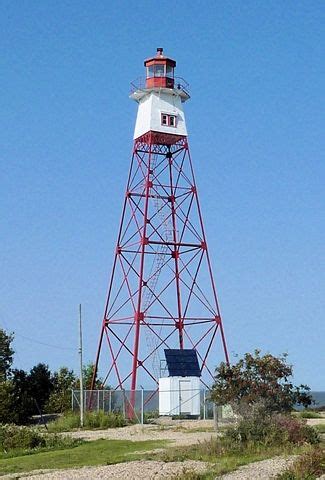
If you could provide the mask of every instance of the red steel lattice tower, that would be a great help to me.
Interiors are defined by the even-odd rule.
[[[145,61],[146,78],[133,84],[130,97],[138,103],[138,112],[135,128],[133,153],[128,178],[117,242],[94,370],[93,385],[99,368],[104,371],[103,379],[115,388],[136,390],[140,378],[142,385],[148,385],[148,381],[158,386],[160,362],[165,348],[192,348],[196,350],[200,364],[202,382],[208,385],[213,378],[213,370],[218,362],[214,345],[219,335],[224,359],[228,362],[227,349],[197,191],[188,143],[183,104],[189,99],[188,86],[184,80],[174,76],[175,61],[165,56],[161,47],[156,56]]]

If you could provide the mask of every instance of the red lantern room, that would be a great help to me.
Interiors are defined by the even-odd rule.
[[[176,65],[175,61],[163,55],[163,48],[157,48],[157,53],[155,57],[149,59],[144,62],[144,66],[146,67],[146,88],[152,88],[156,87],[161,88],[174,88],[174,69]]]

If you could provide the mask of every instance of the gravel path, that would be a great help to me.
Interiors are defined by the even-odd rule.
[[[297,456],[290,456],[285,458],[283,457],[277,457],[270,459],[265,460],[252,463],[241,467],[237,470],[228,474],[218,477],[218,480],[269,480],[273,478],[280,473],[281,473],[293,464]]]
[[[155,440],[169,440],[178,446],[185,445],[189,445],[204,441],[216,436],[216,432],[193,431],[189,428],[184,427],[148,425],[133,425],[131,426],[104,430],[80,431],[70,432],[69,435],[74,438],[82,438],[86,440],[108,439],[136,441]]]
[[[53,471],[29,475],[28,476],[8,475],[0,478],[5,480],[21,478],[25,480],[98,480],[109,480],[113,479],[120,480],[143,480],[166,479],[171,479],[180,474],[190,471],[194,471],[198,473],[203,473],[207,468],[208,464],[201,462],[188,460],[183,462],[172,462],[166,463],[158,461],[134,461],[106,466],[94,467],[85,467],[77,469],[73,469],[57,471]]]

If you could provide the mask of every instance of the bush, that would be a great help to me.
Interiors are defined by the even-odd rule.
[[[272,446],[289,444],[300,445],[305,443],[314,444],[319,443],[319,436],[316,430],[306,424],[300,419],[294,418],[289,415],[279,414],[268,414],[264,411],[252,412],[252,415],[241,419],[236,426],[228,428],[225,432],[225,439],[239,446],[259,445],[268,446]]]
[[[320,442],[319,436],[316,430],[310,426],[309,426],[303,421],[299,419],[293,418],[288,415],[275,415],[274,419],[276,426],[281,430],[287,435],[287,441],[294,444],[304,444],[302,443],[316,444]]]
[[[106,413],[102,411],[97,412],[86,412],[84,419],[84,428],[92,429],[99,428],[103,429],[107,428],[111,428],[122,427],[126,425],[126,421],[121,414],[110,413]],[[55,432],[59,432],[70,431],[80,427],[80,419],[79,414],[69,413],[70,414],[64,415],[48,425],[49,431]]]
[[[20,449],[24,450],[29,449],[33,449],[37,447],[43,447],[46,445],[46,441],[44,437],[38,432],[34,429],[27,427],[20,427],[13,425],[0,425],[0,451],[4,452],[9,451],[15,449]]]
[[[0,425],[0,451],[5,453],[15,451],[28,451],[43,448],[50,449],[67,448],[75,446],[81,443],[80,440],[76,440],[66,436],[48,434],[44,434],[38,431],[37,429],[24,426],[18,426],[12,424],[8,425]]]
[[[80,419],[79,415],[73,413],[69,413],[64,415],[63,415],[58,418],[54,421],[48,423],[48,430],[51,432],[59,432],[70,431],[74,429],[76,429],[80,427]]]
[[[223,362],[216,369],[215,381],[210,394],[210,398],[218,405],[224,405],[231,404],[235,412],[241,414],[242,406],[251,406],[262,401],[269,412],[288,412],[292,410],[295,405],[302,405],[306,408],[313,403],[312,397],[310,393],[310,389],[307,385],[294,386],[290,380],[293,373],[292,366],[287,363],[287,354],[277,357],[270,354],[261,355],[260,350],[256,350],[253,354],[247,353],[235,365],[229,365]]]

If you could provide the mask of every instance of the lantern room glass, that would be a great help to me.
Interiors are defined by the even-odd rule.
[[[155,65],[154,76],[157,77],[164,77],[165,75],[165,65],[161,64],[157,64],[159,65]]]
[[[174,78],[174,67],[170,66],[171,65],[166,65],[166,77],[173,78]]]
[[[152,65],[147,67],[147,78],[160,77],[165,77],[174,78],[174,67],[170,66],[171,65],[159,64],[155,64],[157,65]]]
[[[152,66],[147,67],[147,78],[150,78],[154,77],[154,65],[150,65]]]

